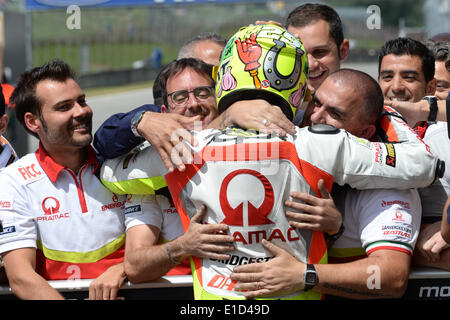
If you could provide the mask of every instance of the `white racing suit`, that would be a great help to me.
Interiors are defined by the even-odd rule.
[[[195,258],[191,261],[194,283],[194,294],[196,299],[243,299],[243,293],[234,290],[235,283],[229,278],[234,267],[241,264],[266,261],[272,258],[261,244],[263,238],[286,250],[304,263],[327,263],[327,249],[322,232],[296,229],[289,226],[283,203],[289,199],[291,190],[319,195],[317,188],[318,179],[324,179],[326,187],[330,190],[333,182],[361,189],[386,188],[409,189],[428,185],[434,181],[439,160],[428,151],[425,144],[395,144],[373,143],[356,137],[344,131],[325,125],[319,125],[311,128],[297,128],[296,134],[287,138],[271,137],[261,133],[250,133],[241,129],[207,130],[193,133],[199,143],[198,147],[192,147],[195,163],[187,165],[184,173],[177,170],[164,176],[186,231],[190,219],[203,203],[208,208],[204,223],[225,223],[229,225],[229,232],[234,237],[236,250],[230,253],[231,258],[224,261]],[[167,172],[156,150],[150,146],[132,154],[106,161],[101,172],[101,177],[105,184],[111,188],[117,186],[127,192],[126,188],[135,184],[134,193],[141,186],[145,187],[144,181]],[[320,299],[321,295],[313,291],[301,291],[275,299]]]

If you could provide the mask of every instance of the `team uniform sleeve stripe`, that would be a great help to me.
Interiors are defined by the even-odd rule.
[[[125,234],[122,234],[121,236],[102,247],[96,250],[87,252],[71,252],[61,251],[49,249],[44,246],[41,241],[37,241],[37,248],[41,250],[46,258],[53,260],[60,261],[78,263],[90,263],[95,262],[100,260],[121,248],[125,242]]]
[[[400,251],[412,255],[413,249],[409,244],[400,242],[390,241],[378,241],[367,245],[365,249],[367,254],[368,255],[373,252],[377,250],[383,249],[387,249]]]
[[[411,256],[412,256],[412,252],[408,249],[394,246],[382,246],[378,247],[375,247],[367,251],[367,255],[369,255],[375,251],[380,250],[385,250],[385,249],[397,251],[403,252]]]

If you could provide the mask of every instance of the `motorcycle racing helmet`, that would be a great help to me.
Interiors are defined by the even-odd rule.
[[[242,100],[263,99],[272,104],[280,107],[289,120],[293,120],[296,110],[303,101],[307,87],[308,71],[307,54],[301,41],[280,26],[269,24],[264,25],[254,25],[241,28],[237,33],[233,35],[227,43],[222,53],[216,77],[216,94],[218,110],[220,114],[236,101]]]

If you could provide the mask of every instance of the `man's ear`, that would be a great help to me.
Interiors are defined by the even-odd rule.
[[[435,95],[436,87],[437,87],[437,83],[436,78],[433,78],[432,80],[427,83],[426,90],[426,95]]]
[[[41,126],[41,122],[38,116],[33,114],[29,112],[26,112],[24,116],[24,122],[26,126],[30,131],[35,133],[37,134],[40,130]]]
[[[4,114],[4,115],[0,117],[0,135],[4,134],[7,128],[9,120],[9,118],[7,114]]]
[[[362,130],[361,137],[365,139],[369,140],[375,135],[376,131],[376,126],[372,124],[370,125],[369,125],[365,128]]]
[[[162,106],[161,104],[161,113],[169,113],[169,111],[168,107],[163,104]]]
[[[343,62],[347,57],[349,53],[349,40],[345,38],[341,44],[339,49],[340,57],[340,61]]]

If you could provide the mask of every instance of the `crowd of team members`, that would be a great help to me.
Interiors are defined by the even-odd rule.
[[[150,150],[140,144],[147,140],[152,145],[151,151],[162,159],[161,163],[151,163],[153,172],[184,172],[193,160],[182,157],[191,154],[186,145],[179,143],[180,136],[194,146],[199,142],[190,130],[216,128],[223,132],[233,126],[281,136],[298,135],[298,128],[328,124],[370,141],[391,161],[391,167],[400,168],[402,143],[425,152],[416,152],[407,161],[428,169],[432,161],[426,157],[430,150],[436,157],[449,163],[450,143],[446,122],[445,103],[450,87],[450,39],[431,38],[427,45],[407,37],[387,41],[380,51],[378,83],[365,73],[339,67],[349,54],[349,41],[344,38],[341,21],[335,11],[326,5],[305,4],[292,11],[286,22],[286,30],[301,40],[309,64],[308,89],[303,91],[305,99],[295,115],[258,96],[234,99],[221,111],[219,99],[231,86],[220,56],[228,41],[216,35],[208,34],[194,38],[180,50],[179,59],[162,69],[153,89],[156,105],[144,105],[128,113],[113,115],[96,132],[94,140],[95,153],[91,145],[92,112],[69,67],[59,60],[26,72],[21,76],[11,97],[18,120],[28,132],[38,137],[41,142],[37,151],[18,160],[8,154],[8,162],[17,161],[0,172],[0,184],[8,187],[0,189],[0,250],[10,286],[17,296],[24,299],[57,299],[63,297],[45,280],[67,279],[75,274],[81,278],[93,279],[89,294],[90,299],[115,299],[126,277],[133,283],[151,281],[164,275],[191,274],[188,258],[193,257],[229,265],[236,260],[237,239],[231,235],[230,226],[219,222],[203,224],[207,211],[205,206],[193,211],[187,221],[180,219],[174,206],[174,200],[162,176],[145,173],[129,181],[128,163],[141,164],[138,150]],[[299,291],[302,299],[318,298],[322,294],[353,298],[375,298],[400,297],[406,288],[411,265],[435,267],[450,270],[450,257],[447,215],[450,173],[437,164],[438,178],[431,184],[425,179],[413,189],[405,183],[402,188],[392,184],[389,189],[357,190],[335,185],[333,189],[322,180],[314,181],[311,192],[292,189],[282,208],[292,229],[325,233],[328,247],[328,260],[295,258],[292,252],[264,239],[262,243],[270,258],[232,268],[225,286],[246,297],[288,296]],[[381,284],[375,291],[367,286],[367,268],[374,265],[379,267]],[[215,82],[213,66],[219,67],[218,89],[214,92]],[[1,161],[9,148],[2,137]],[[250,39],[241,48],[250,49],[257,39]],[[7,120],[3,115],[0,128],[0,134],[6,129]],[[205,294],[195,298],[214,298]],[[123,169],[111,171],[115,166]]]

